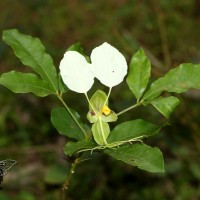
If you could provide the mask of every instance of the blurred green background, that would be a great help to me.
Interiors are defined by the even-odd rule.
[[[52,56],[57,67],[66,49],[73,43],[81,42],[87,54],[95,47],[106,41],[120,50],[126,57],[129,62],[132,55],[142,46],[152,63],[152,81],[172,68],[184,62],[200,63],[200,0],[181,0],[177,1],[163,0],[158,1],[154,0],[141,1],[137,0],[29,0],[0,0],[0,25],[1,35],[3,30],[11,28],[17,28],[22,32],[40,38],[48,52]],[[124,164],[104,155],[93,153],[92,159],[79,165],[70,186],[68,200],[99,200],[103,199],[150,200],[166,200],[170,199],[181,200],[200,200],[200,91],[191,90],[183,95],[177,95],[181,99],[181,103],[170,120],[171,126],[166,127],[157,135],[144,141],[149,145],[158,146],[164,153],[166,174],[152,174]],[[61,105],[54,97],[38,98],[30,94],[14,94],[0,85],[0,160],[8,158],[15,159],[18,163],[4,178],[4,189],[0,191],[0,200],[14,199],[12,200],[60,199],[60,189],[69,167],[68,161],[64,159],[62,149],[67,139],[56,132],[50,121],[51,108]],[[12,49],[0,40],[0,74],[14,69],[22,71],[26,69],[15,56]],[[133,98],[126,85],[121,84],[112,90],[111,103],[113,109],[119,111],[132,104]],[[150,106],[146,108],[139,108],[121,117],[118,121],[124,121],[130,119],[143,118],[152,122],[159,122],[164,120],[159,113]],[[84,98],[80,102],[80,95],[69,92],[65,99],[70,106],[82,114],[83,121],[87,112],[87,104]],[[102,85],[96,85],[103,89]]]

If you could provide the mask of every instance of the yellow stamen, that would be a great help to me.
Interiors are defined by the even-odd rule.
[[[102,110],[102,113],[106,115],[109,115],[111,111],[108,107],[109,106],[104,106]]]

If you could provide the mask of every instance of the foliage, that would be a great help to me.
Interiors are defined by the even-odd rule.
[[[88,150],[105,149],[105,152],[117,159],[132,165],[136,165],[140,168],[152,172],[160,172],[164,171],[162,155],[157,149],[152,149],[146,145],[133,144],[130,146],[125,144],[128,142],[142,141],[142,138],[153,135],[155,131],[150,127],[155,125],[151,125],[147,122],[139,120],[127,122],[119,125],[111,132],[108,123],[99,119],[92,126],[93,137],[98,145],[89,149],[87,144],[83,147],[82,143],[71,143],[67,146],[69,150],[64,152],[68,155],[68,151],[73,152],[73,154]],[[9,89],[16,93],[24,93],[31,92],[40,97],[46,96],[52,94],[56,95],[63,103],[62,94],[59,88],[59,80],[51,58],[48,54],[44,52],[44,48],[39,39],[22,34],[15,29],[4,31],[3,36],[3,40],[14,49],[15,53],[25,65],[27,65],[40,76],[33,81],[33,74],[28,74],[16,72],[12,71],[4,74],[0,77],[0,83]],[[200,89],[200,65],[188,64],[183,64],[176,68],[169,71],[164,77],[160,78],[152,83],[149,89],[145,92],[150,76],[150,62],[141,49],[132,58],[130,65],[130,70],[127,77],[127,83],[137,100],[136,104],[117,114],[119,115],[141,104],[148,105],[154,100],[154,106],[162,113],[168,116],[173,112],[179,101],[174,97],[171,97],[170,100],[176,100],[167,104],[167,106],[163,106],[168,101],[169,103],[169,97],[155,102],[156,97],[163,98],[159,95],[164,91],[181,93],[191,88]],[[67,108],[53,109],[51,118],[54,125],[60,133],[73,138],[79,141],[83,140],[92,142],[92,137],[88,138],[88,133],[83,132],[77,119],[78,114],[71,111],[65,103],[62,104]],[[100,92],[94,97],[89,102],[92,108],[99,109],[103,108],[104,102],[107,102],[107,96],[99,98]],[[103,102],[95,108],[95,102]],[[41,82],[41,81],[46,82],[46,87]],[[118,147],[116,151],[110,148]],[[73,145],[76,145],[75,151],[70,149],[74,149]],[[156,161],[156,167],[152,164]],[[153,157],[155,161],[151,160]],[[159,127],[156,132],[161,128]]]
[[[55,59],[55,63],[66,49],[66,45],[78,40],[82,40],[86,49],[90,49],[97,43],[96,38],[109,41],[113,44],[118,41],[117,45],[129,55],[137,49],[141,43],[154,66],[152,73],[153,77],[157,76],[163,70],[168,70],[165,68],[157,68],[156,62],[152,61],[151,56],[146,48],[151,47],[151,53],[162,60],[163,56],[160,42],[159,32],[155,18],[156,12],[152,12],[152,8],[149,2],[136,3],[136,1],[128,1],[123,3],[119,6],[111,2],[107,3],[106,7],[101,14],[95,11],[102,7],[102,3],[93,4],[89,2],[85,2],[79,7],[76,2],[70,3],[66,6],[61,6],[61,2],[57,1],[45,1],[41,2],[37,1],[25,1],[24,4],[18,4],[14,1],[12,6],[9,10],[0,13],[7,22],[7,27],[16,27],[19,19],[20,23],[20,29],[33,35],[38,35],[44,42]],[[174,110],[178,103],[178,97],[181,101],[181,105],[173,117],[173,127],[167,127],[154,137],[144,141],[153,146],[159,146],[164,153],[166,161],[165,166],[167,173],[163,176],[146,174],[147,179],[143,176],[131,175],[141,173],[137,170],[124,166],[123,170],[117,170],[123,166],[116,162],[112,163],[108,162],[108,165],[115,165],[117,172],[109,173],[104,174],[108,169],[98,171],[100,177],[94,178],[98,184],[100,190],[93,188],[91,195],[94,199],[98,199],[97,194],[101,189],[103,194],[109,196],[107,189],[102,187],[108,183],[102,178],[108,175],[110,184],[111,179],[119,178],[116,182],[124,183],[124,188],[118,186],[117,192],[119,191],[117,198],[122,194],[127,195],[125,188],[127,188],[129,198],[139,196],[139,198],[148,199],[151,195],[153,199],[160,199],[164,193],[166,197],[173,198],[180,196],[187,199],[198,196],[197,187],[193,185],[198,176],[194,166],[198,166],[199,158],[196,147],[198,146],[198,131],[195,127],[195,121],[198,121],[198,103],[194,100],[198,97],[198,93],[186,93],[186,97],[183,102],[183,96],[172,95],[177,97],[167,96],[164,92],[164,96],[154,99],[150,104],[154,106],[161,113],[168,118],[172,112],[168,109],[166,105],[170,104],[171,110]],[[26,96],[18,95],[14,97],[1,86],[1,100],[3,105],[7,102],[9,103],[2,108],[1,129],[3,130],[1,140],[1,144],[13,145],[15,143],[27,145],[45,143],[55,139],[55,134],[46,118],[49,114],[48,109],[54,104],[57,108],[57,104],[50,98],[38,100],[31,96],[27,95]],[[195,15],[195,8],[198,8],[193,1],[187,2],[183,0],[179,2],[171,2],[161,1],[160,5],[164,15],[164,22],[167,28],[168,43],[173,64],[187,61],[198,62],[198,40],[199,36],[198,19],[198,11]],[[127,116],[120,116],[119,121],[129,120],[133,118],[144,118],[150,121],[161,122],[160,115],[155,113],[150,105],[145,113],[143,108],[137,110],[137,112],[129,112]],[[111,103],[117,96],[120,100],[113,105],[114,110],[119,111],[131,103],[128,99],[132,98],[121,85],[114,92],[112,96]],[[8,57],[4,57],[2,61],[8,60],[2,64],[2,71],[10,69],[10,66],[18,67],[19,63],[11,59],[12,55],[2,42],[1,52],[8,52]],[[77,96],[70,93],[71,97],[66,99],[75,110],[84,110],[85,107],[74,106],[76,101],[73,98]],[[120,179],[121,176],[127,177],[128,180],[132,179],[136,183],[125,184],[125,180]],[[21,12],[20,16],[14,11],[11,19],[7,14],[12,11],[12,7]],[[76,184],[70,188],[76,192],[81,188]],[[45,15],[50,13],[54,17],[53,22],[49,17],[45,19]],[[161,182],[168,185],[168,189],[161,187]],[[28,122],[23,120],[27,115],[32,122]],[[77,28],[76,24],[87,24],[88,25]],[[94,158],[90,163],[100,167],[100,163],[96,165]],[[48,30],[54,22],[54,31]],[[79,170],[81,181],[84,174]],[[41,5],[45,5],[45,9],[41,12]],[[132,192],[131,188],[138,188],[137,191]],[[48,155],[42,159],[48,160]],[[117,124],[112,123],[111,128]],[[104,24],[104,18],[108,23]],[[88,26],[90,26],[90,32],[88,32]],[[97,171],[96,166],[93,175]],[[112,192],[112,186],[108,189]],[[33,114],[28,113],[31,109]],[[104,163],[105,157],[101,158]],[[88,163],[86,168],[91,167]],[[23,104],[28,107],[19,106]],[[81,115],[83,121],[85,116]],[[71,28],[66,30],[66,26]],[[170,65],[166,66],[169,70]],[[9,123],[13,120],[14,124]],[[138,186],[142,184],[143,188]],[[69,16],[72,11],[73,15]],[[41,102],[43,106],[39,106]],[[86,176],[84,180],[88,180]],[[74,196],[71,192],[70,196]],[[36,112],[36,109],[41,111]],[[163,103],[156,103],[162,101]],[[157,189],[159,185],[159,192]],[[6,4],[2,8],[5,8]]]

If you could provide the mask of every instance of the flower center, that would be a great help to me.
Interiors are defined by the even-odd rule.
[[[110,114],[111,110],[107,107],[109,106],[104,106],[102,110],[102,113],[106,115],[106,116]]]

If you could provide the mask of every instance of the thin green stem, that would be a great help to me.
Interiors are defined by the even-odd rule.
[[[110,87],[109,90],[107,97],[104,103],[104,104],[103,108],[105,106],[108,101],[109,97],[111,93],[112,87]]]
[[[105,134],[103,129],[101,117],[99,117],[100,126],[103,139],[104,142],[107,146],[107,140],[106,142]]]
[[[87,137],[87,133],[86,132],[76,118],[67,105],[60,95],[57,95],[58,98],[62,103],[68,112],[75,122],[79,128],[83,133],[86,139]]]
[[[88,97],[87,93],[85,93],[86,98],[89,104],[93,111],[94,111],[95,115],[97,115],[97,111],[95,110]]]
[[[128,111],[141,105],[142,103],[142,101],[139,102],[129,107],[124,110],[120,111],[122,112],[117,113],[117,117],[118,116]]]
[[[61,200],[65,200],[66,198],[66,193],[68,189],[72,178],[74,173],[77,166],[80,161],[80,158],[77,158],[71,165],[71,167],[67,177],[64,183],[63,184],[61,192]]]
[[[95,110],[88,97],[87,93],[85,93],[86,98],[92,110],[94,111],[95,115],[97,115],[97,111]],[[91,138],[92,134],[92,132],[91,132],[87,135],[89,136],[85,139],[89,140]]]

